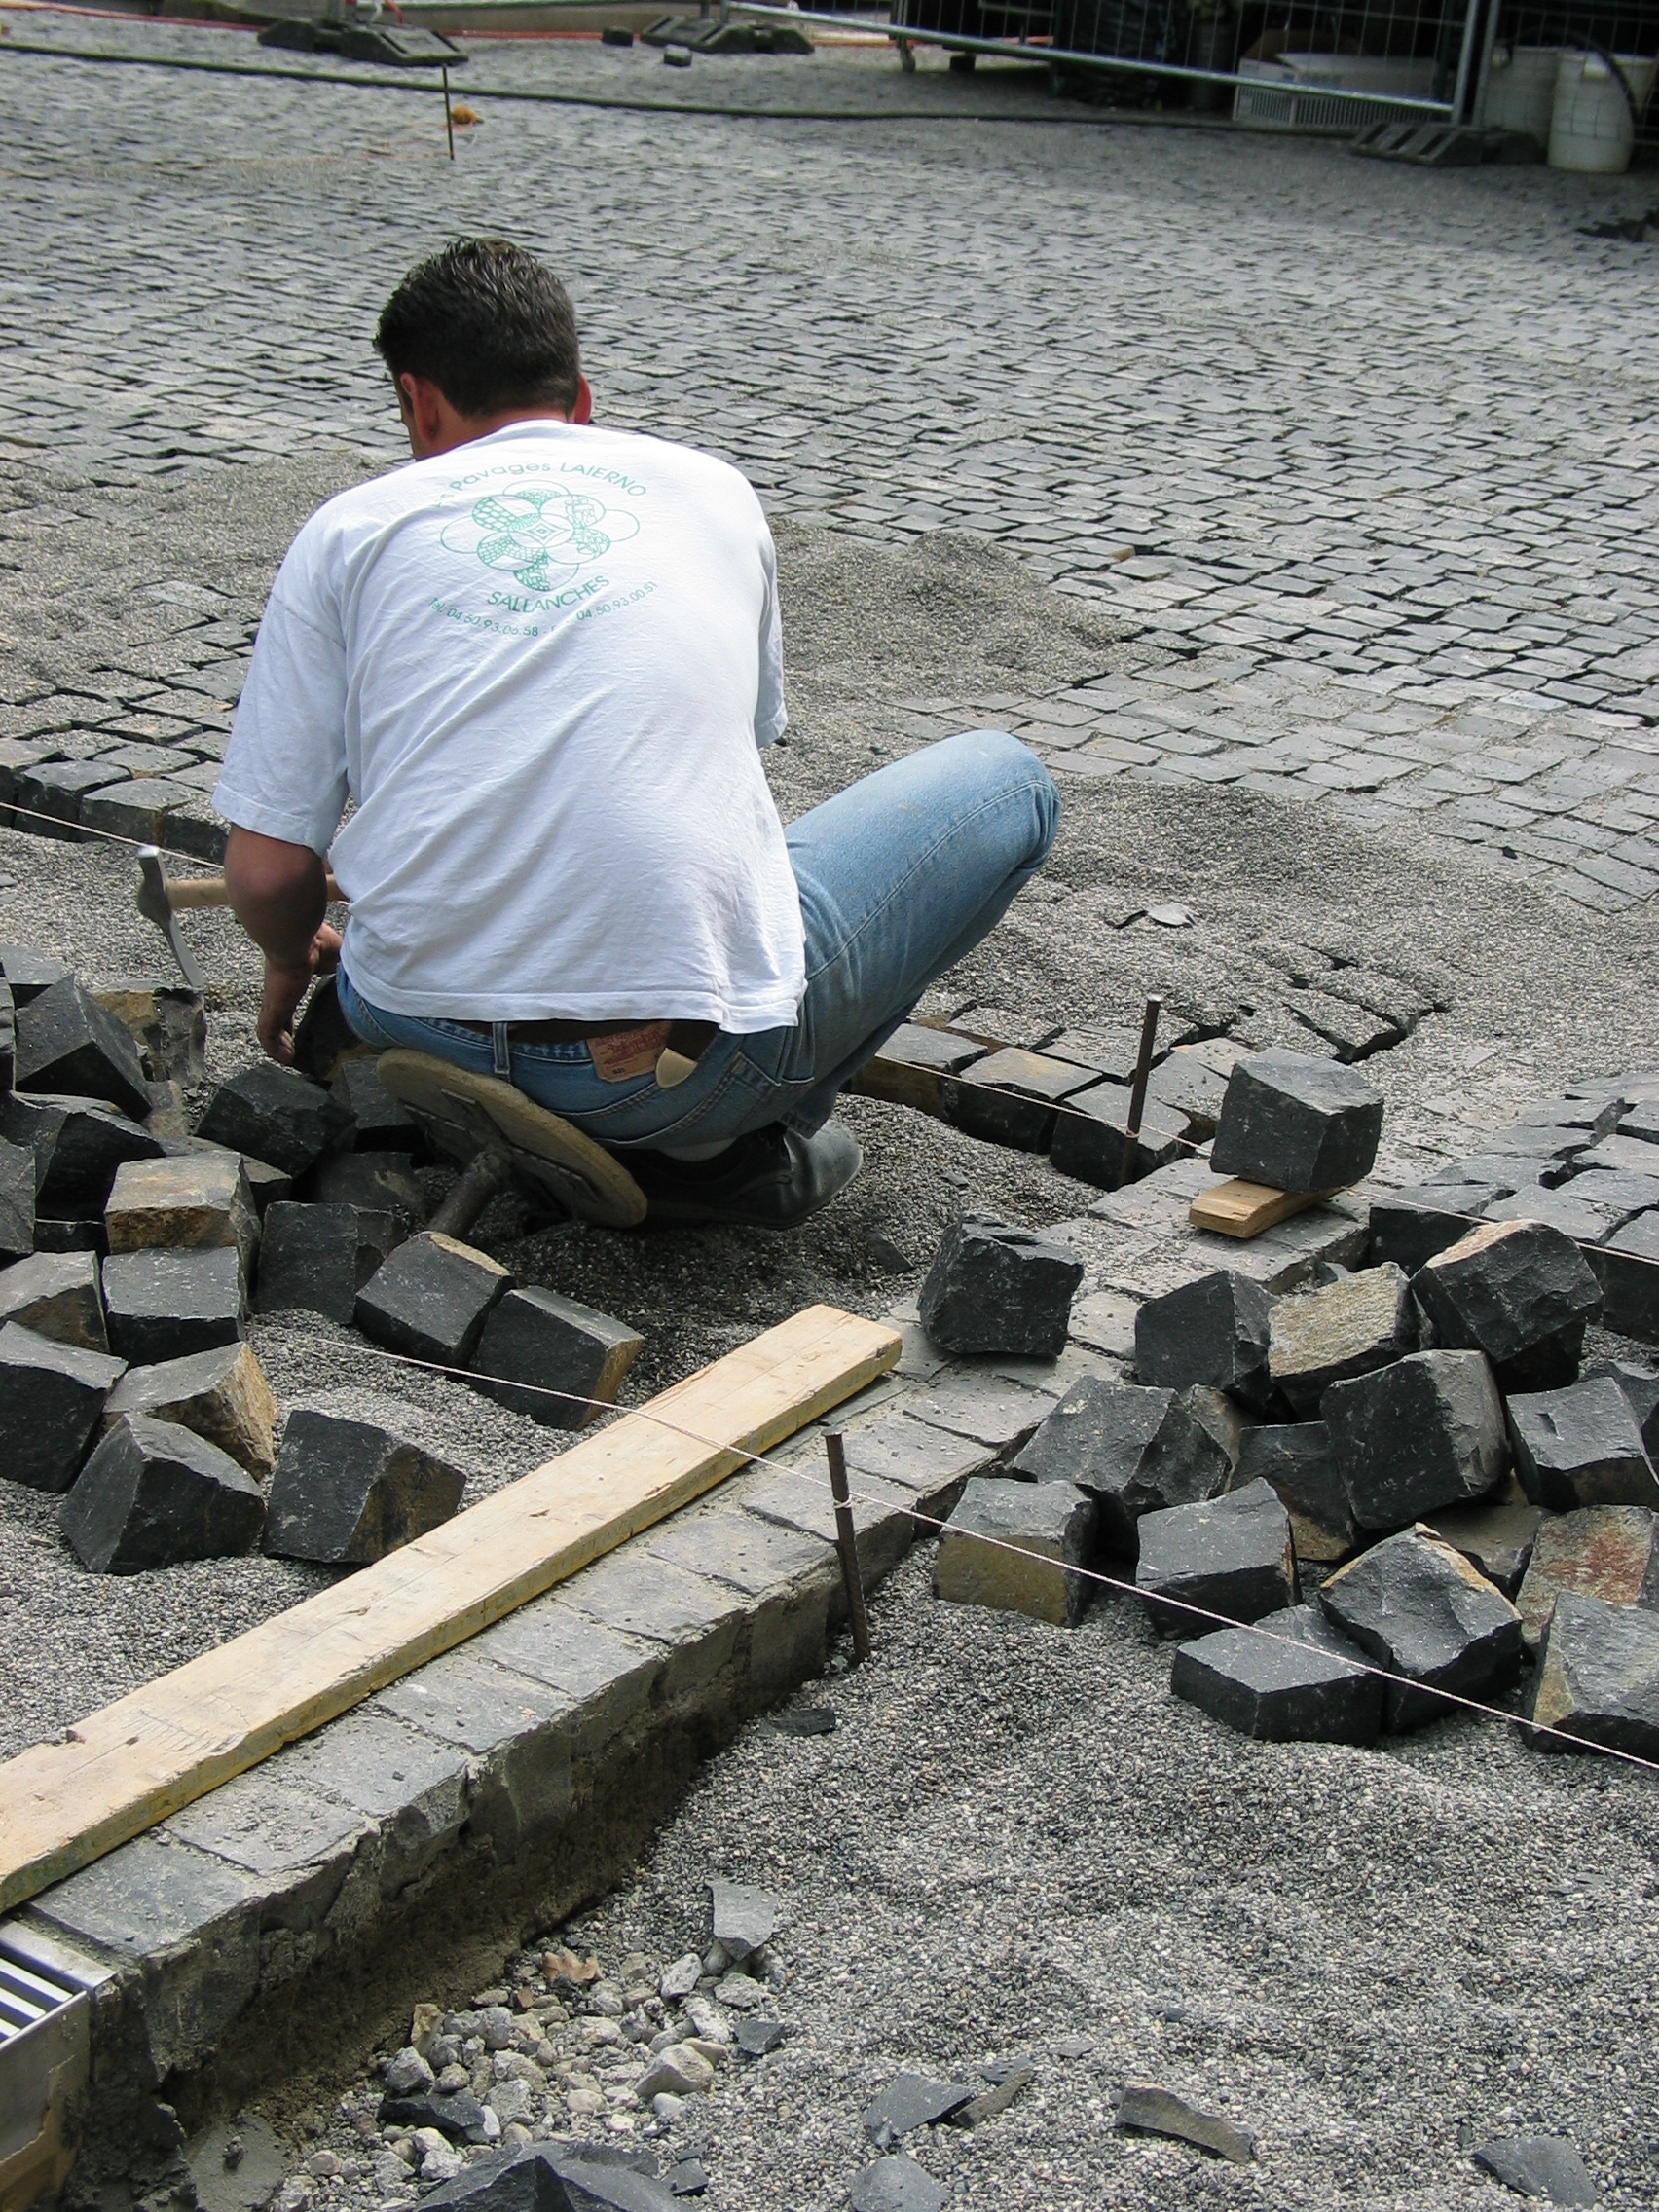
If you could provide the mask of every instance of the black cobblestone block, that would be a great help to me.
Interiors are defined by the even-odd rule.
[[[1373,1660],[1406,1680],[1387,1683],[1384,1693],[1384,1725],[1391,1733],[1422,1725],[1454,1711],[1436,1692],[1445,1691],[1488,1703],[1508,1689],[1520,1672],[1523,1629],[1518,1611],[1461,1554],[1420,1530],[1408,1530],[1380,1543],[1333,1575],[1320,1589],[1319,1600],[1328,1617]]]
[[[109,1349],[100,1291],[98,1259],[90,1252],[56,1255],[36,1252],[0,1272],[0,1323],[15,1322],[52,1340],[101,1353]]]
[[[1375,1374],[1331,1385],[1320,1405],[1337,1467],[1358,1526],[1372,1530],[1397,1529],[1433,1511],[1472,1501],[1490,1491],[1505,1471],[1510,1458],[1501,1404],[1489,1365],[1478,1351],[1435,1351],[1414,1354]]]
[[[271,1484],[264,1548],[269,1554],[341,1565],[367,1565],[451,1518],[459,1507],[465,1475],[391,1427],[303,1405],[289,1413]]]
[[[1270,1484],[1257,1480],[1211,1499],[1142,1515],[1138,1524],[1139,1552],[1134,1579],[1156,1627],[1162,1635],[1191,1637],[1209,1624],[1186,1606],[1245,1623],[1295,1604],[1297,1584],[1289,1517]]]
[[[644,1346],[644,1338],[627,1324],[542,1288],[530,1287],[508,1290],[490,1311],[472,1362],[479,1389],[498,1402],[548,1426],[573,1430],[587,1425],[611,1404]]]
[[[1499,1388],[1505,1392],[1547,1390],[1569,1382],[1575,1378],[1586,1325],[1602,1317],[1603,1294],[1595,1274],[1572,1241],[1559,1230],[1538,1223],[1511,1222],[1481,1227],[1434,1257],[1413,1277],[1413,1290],[1441,1346],[1482,1351],[1490,1361]]]
[[[151,1110],[146,1079],[136,1046],[124,1024],[84,991],[71,977],[53,985],[19,1009],[18,1015],[15,1079],[18,1090],[55,1094],[71,1093],[104,1101],[129,1117],[140,1120]]]
[[[36,835],[67,841],[84,841],[85,833],[79,826],[80,807],[85,794],[125,779],[125,773],[93,760],[46,762],[18,773],[15,796],[17,828]]]
[[[1304,1604],[1262,1617],[1254,1634],[1249,1628],[1221,1629],[1183,1643],[1175,1654],[1170,1690],[1236,1732],[1264,1741],[1323,1741],[1364,1746],[1374,1744],[1381,1733],[1383,1684],[1380,1676],[1370,1671],[1359,1648],[1330,1624],[1316,1604]]]
[[[295,1188],[298,1196],[309,1202],[351,1204],[369,1212],[389,1212],[399,1220],[406,1234],[424,1227],[428,1211],[422,1187],[408,1154],[395,1150],[326,1154]]]
[[[0,1473],[5,1479],[46,1492],[63,1492],[70,1486],[95,1434],[107,1396],[126,1370],[125,1359],[59,1344],[11,1322],[0,1330]]]
[[[69,978],[71,971],[59,958],[36,948],[19,944],[0,944],[0,977],[4,978],[16,1007],[27,1005],[53,985]]]
[[[424,1232],[396,1248],[357,1295],[354,1310],[356,1325],[374,1342],[409,1357],[454,1367],[469,1366],[491,1309],[513,1284],[509,1272],[481,1252],[446,1235]]]
[[[1034,1232],[975,1215],[966,1215],[947,1228],[919,1294],[920,1320],[929,1337],[940,1348],[957,1355],[987,1354],[1055,1357],[1064,1346],[1072,1300],[1085,1271],[1073,1252]]]
[[[1529,1742],[1541,1751],[1567,1751],[1582,1746],[1625,1752],[1650,1760],[1659,1759],[1659,1613],[1641,1606],[1612,1604],[1591,1595],[1567,1591],[1558,1597],[1541,1643],[1529,1700],[1529,1718],[1557,1735],[1531,1735]]]
[[[418,1153],[423,1150],[423,1136],[401,1104],[392,1097],[379,1078],[377,1057],[368,1055],[345,1059],[329,1087],[331,1098],[350,1117],[350,1132],[345,1140],[357,1152]]]
[[[1264,1405],[1270,1388],[1268,1369],[1272,1299],[1253,1279],[1230,1271],[1219,1271],[1159,1298],[1146,1301],[1137,1309],[1134,1331],[1136,1376],[1143,1384],[1178,1389],[1200,1383],[1235,1392],[1248,1405]]]
[[[1003,1048],[973,1063],[964,1075],[941,1078],[939,1090],[944,1119],[968,1136],[1036,1153],[1048,1150],[1055,1124],[1055,1104],[1090,1084],[1089,1072],[1064,1061],[1014,1048]]]
[[[292,1176],[301,1176],[325,1153],[344,1143],[351,1131],[350,1116],[324,1088],[291,1070],[267,1062],[248,1068],[222,1085],[214,1094],[199,1127],[199,1135],[218,1145],[248,1154]]]
[[[1322,1420],[1248,1427],[1243,1435],[1234,1480],[1240,1485],[1260,1480],[1269,1483],[1289,1512],[1293,1544],[1299,1562],[1332,1564],[1349,1556],[1359,1539],[1350,1502],[1335,1461],[1328,1429]]]
[[[1506,1411],[1517,1474],[1530,1502],[1560,1513],[1594,1505],[1628,1505],[1659,1509],[1659,1479],[1649,1459],[1636,1414],[1615,1379],[1605,1376],[1585,1379],[1562,1390],[1509,1396]]]
[[[307,1204],[285,1200],[272,1204],[266,1211],[259,1256],[256,1306],[261,1315],[294,1309],[318,1312],[345,1327],[353,1321],[357,1294],[400,1240],[400,1226],[389,1213],[368,1213],[349,1204]]]
[[[151,1249],[112,1254],[102,1264],[102,1283],[107,1324],[113,1349],[134,1365],[152,1365],[232,1343],[243,1333],[244,1311],[240,1255],[233,1247],[203,1250]]]
[[[1659,1211],[1643,1213],[1615,1233],[1587,1258],[1604,1293],[1603,1322],[1607,1329],[1644,1343],[1659,1344]]]
[[[1272,1309],[1269,1367],[1271,1382],[1297,1416],[1309,1419],[1317,1414],[1325,1390],[1332,1384],[1392,1364],[1417,1348],[1419,1338],[1418,1314],[1407,1276],[1401,1269],[1385,1263],[1318,1288],[1279,1300]]]
[[[1284,1051],[1270,1051],[1237,1062],[1232,1071],[1211,1156],[1214,1171],[1293,1193],[1327,1191],[1359,1181],[1373,1166],[1382,1126],[1383,1102],[1381,1093],[1351,1067]]]
[[[1174,1391],[1124,1384],[1089,1376],[1068,1390],[1011,1464],[1015,1473],[1040,1482],[1070,1481],[1095,1497],[1100,1506],[1099,1538],[1108,1554],[1135,1557],[1138,1547],[1137,1525],[1143,1514],[1215,1497],[1232,1476],[1227,1454]]]
[[[0,1139],[31,1149],[35,1160],[38,1206],[58,1215],[100,1219],[118,1167],[126,1161],[159,1158],[168,1149],[166,1142],[143,1128],[136,1121],[94,1098],[15,1093],[0,1095]]]
[[[1485,1215],[1488,1207],[1509,1196],[1501,1182],[1436,1184],[1431,1183],[1400,1188],[1373,1198],[1369,1215],[1369,1258],[1372,1265],[1395,1264],[1412,1275],[1439,1252],[1459,1241]]]
[[[188,1428],[140,1416],[123,1415],[94,1449],[64,1500],[60,1519],[64,1535],[83,1565],[96,1572],[129,1573],[190,1561],[242,1554],[254,1547],[266,1515],[265,1496],[257,1482],[223,1452]]]

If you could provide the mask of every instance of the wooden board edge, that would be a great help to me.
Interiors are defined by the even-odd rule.
[[[1188,1219],[1191,1227],[1244,1242],[1336,1196],[1336,1192],[1295,1193],[1280,1191],[1240,1178],[1234,1178],[1198,1195],[1190,1203]],[[1247,1200],[1245,1193],[1257,1195]]]
[[[737,1470],[892,1370],[902,1352],[903,1337],[888,1325],[821,1306],[803,1309],[779,1328],[817,1317],[865,1346],[834,1377],[748,1429],[746,1441],[708,1446],[708,1460],[525,1570],[482,1604],[458,1613],[391,1653],[367,1661],[291,1715],[247,1733],[223,1754],[199,1758],[187,1774],[157,1784],[52,1851],[0,1870],[0,1915],[9,1912],[301,1738],[327,1724],[394,1681],[462,1643],[709,1491]],[[62,1789],[53,1754],[62,1744],[36,1745],[0,1764],[0,1788],[16,1805],[15,1789],[30,1790],[30,1768],[46,1769],[34,1787],[45,1795]],[[144,1721],[143,1699],[197,1663],[189,1662],[82,1722],[84,1727],[126,1708],[135,1728]],[[724,1362],[716,1360],[648,1402],[659,1407],[716,1373]],[[519,1479],[526,1483],[569,1461],[566,1453]],[[614,1426],[582,1439],[589,1445],[610,1437],[629,1420],[626,1414]],[[372,1568],[321,1595],[361,1584]],[[481,1511],[507,1493],[502,1490],[469,1511]],[[213,1657],[242,1641],[238,1638],[201,1657]],[[771,1331],[736,1349],[747,1352]],[[414,1545],[388,1557],[401,1561]],[[78,1740],[72,1727],[63,1742]]]

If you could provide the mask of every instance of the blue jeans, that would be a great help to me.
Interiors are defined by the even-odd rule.
[[[984,938],[1046,857],[1056,833],[1060,802],[1049,775],[1031,751],[1008,734],[982,729],[940,740],[862,780],[790,825],[785,832],[804,920],[806,993],[796,1024],[752,1035],[716,1035],[683,1084],[662,1090],[650,1074],[608,1084],[596,1074],[585,1043],[510,1043],[511,1081],[517,1088],[609,1147],[695,1146],[728,1140],[776,1122],[809,1135],[829,1119],[841,1087],[883,1045],[930,984]],[[355,1033],[377,1048],[410,1047],[484,1074],[493,1071],[492,1041],[451,1020],[398,1014],[368,1004],[341,971],[340,1003]]]

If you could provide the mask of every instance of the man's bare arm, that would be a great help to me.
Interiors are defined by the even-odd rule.
[[[323,924],[328,895],[323,862],[313,850],[233,826],[227,845],[225,874],[232,906],[240,923],[266,954],[266,975],[258,1026],[259,1039],[268,1055],[282,1065],[292,1064],[292,1035],[295,1014],[313,977],[333,970],[340,947],[340,934]]]

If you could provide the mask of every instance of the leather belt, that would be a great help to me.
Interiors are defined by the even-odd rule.
[[[687,1080],[718,1031],[717,1024],[700,1021],[613,1022],[595,1024],[550,1017],[544,1019],[485,1024],[461,1019],[457,1025],[492,1043],[498,1076],[509,1075],[511,1043],[582,1043],[588,1047],[596,1076],[608,1085],[651,1073],[660,1088],[669,1089]]]
[[[511,1042],[524,1044],[581,1043],[657,1026],[633,1019],[597,1023],[570,1019],[549,1018],[534,1020],[511,1020],[505,1024]],[[695,1062],[719,1031],[716,1023],[681,1020],[667,1023],[669,1048]],[[492,1038],[494,1024],[457,1018],[455,1025],[486,1039]]]

